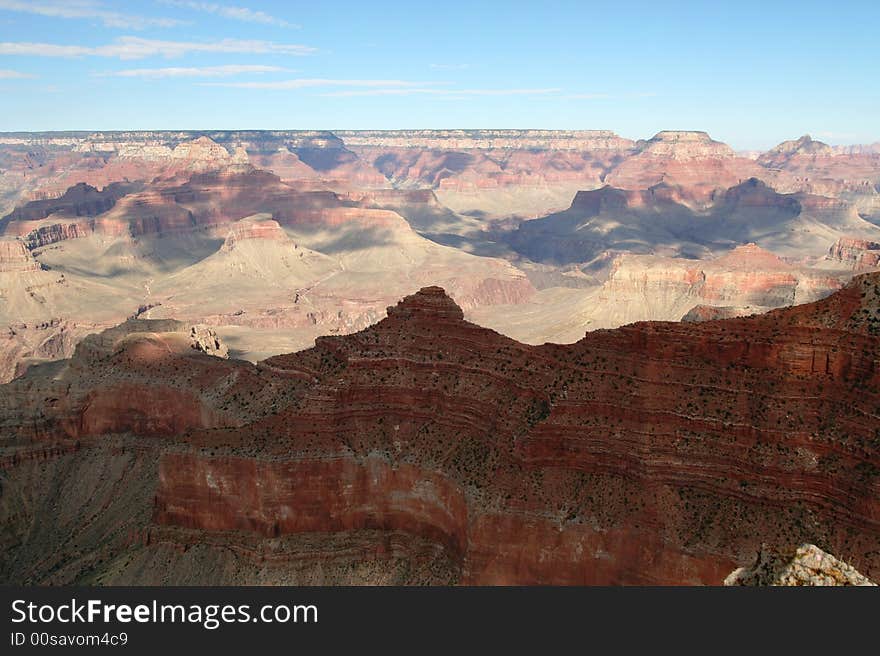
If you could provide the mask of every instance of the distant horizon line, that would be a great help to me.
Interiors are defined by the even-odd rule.
[[[579,128],[575,129],[531,127],[525,128],[475,128],[448,127],[444,128],[156,128],[94,129],[7,130],[0,130],[0,137],[28,135],[57,135],[80,136],[92,134],[118,134],[142,132],[147,133],[269,133],[277,132],[302,133],[325,133],[334,134],[340,132],[358,133],[455,132],[475,133],[480,132],[508,132],[581,133],[605,133],[635,142],[650,140],[663,133],[688,133],[705,134],[713,141],[730,146],[736,152],[751,152],[763,149],[759,147],[739,148],[732,146],[730,142],[717,139],[707,130],[693,129],[662,129],[647,137],[632,138],[607,128]],[[827,137],[813,138],[812,133],[808,132],[795,137],[781,139],[769,148],[791,141],[797,141],[804,138],[833,147],[873,146],[880,143],[880,138],[856,141],[843,141],[837,142]]]

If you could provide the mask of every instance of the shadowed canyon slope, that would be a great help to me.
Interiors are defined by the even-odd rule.
[[[880,274],[865,274],[823,300],[752,317],[694,323],[643,323],[591,333],[573,345],[527,346],[463,320],[464,312],[440,287],[428,287],[389,308],[387,318],[353,335],[321,337],[312,349],[254,363],[208,356],[195,347],[188,323],[136,320],[82,341],[71,360],[37,366],[0,389],[3,480],[1,578],[13,582],[172,583],[721,583],[733,569],[751,564],[763,545],[783,551],[806,542],[840,555],[871,579],[880,571]]]
[[[719,253],[750,241],[784,255],[801,256],[825,251],[838,235],[873,235],[878,227],[860,216],[856,208],[841,201],[804,194],[781,194],[754,177],[729,188],[717,191],[698,206],[687,194],[687,189],[659,184],[641,191],[630,191],[608,187],[578,193],[567,210],[520,224],[510,239],[514,249],[535,260],[562,263],[591,261],[607,250],[702,257],[709,253]]]

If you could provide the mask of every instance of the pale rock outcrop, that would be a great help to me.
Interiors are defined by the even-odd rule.
[[[755,563],[750,568],[739,568],[730,574],[724,581],[724,585],[731,586],[877,586],[850,565],[827,553],[815,545],[804,543],[792,552],[784,552],[765,548],[759,553]]]
[[[192,326],[190,331],[191,347],[196,350],[217,357],[224,358],[228,358],[228,348],[222,341],[214,329],[206,326],[199,325],[197,326]]]

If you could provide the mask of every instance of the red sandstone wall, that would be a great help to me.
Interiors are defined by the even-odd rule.
[[[168,454],[162,458],[154,519],[158,523],[210,530],[249,530],[269,536],[308,531],[331,532],[365,529],[401,530],[432,539],[461,555],[467,548],[467,510],[463,494],[441,475],[405,463],[394,467],[381,458],[367,458],[362,463],[346,458],[284,462],[271,462],[240,458],[208,458],[182,454]]]

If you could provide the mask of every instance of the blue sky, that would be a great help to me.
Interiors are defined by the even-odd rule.
[[[629,138],[644,138],[664,129],[702,129],[740,149],[765,148],[805,133],[834,144],[880,142],[880,5],[879,1],[645,2],[527,2],[509,1],[303,2],[167,0],[0,0],[0,130],[490,128],[611,129]]]

